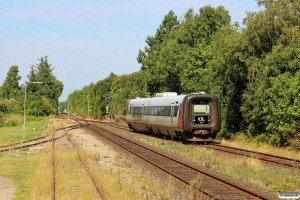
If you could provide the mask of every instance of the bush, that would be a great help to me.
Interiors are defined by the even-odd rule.
[[[18,106],[18,102],[14,99],[5,99],[1,101],[0,102],[0,111],[4,112],[5,113],[14,113],[16,111]]]
[[[2,102],[0,102],[0,112],[6,113],[7,112],[7,108],[6,104],[5,104]]]
[[[3,122],[4,113],[2,112],[0,112],[0,128],[2,126]]]
[[[10,126],[15,126],[19,124],[22,124],[23,122],[23,116],[14,114],[9,114],[11,115],[5,115],[3,122],[3,125]]]

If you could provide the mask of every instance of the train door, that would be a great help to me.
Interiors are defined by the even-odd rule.
[[[177,125],[178,118],[178,114],[179,106],[178,105],[174,105],[174,107],[172,104],[171,109],[171,124],[175,126]]]

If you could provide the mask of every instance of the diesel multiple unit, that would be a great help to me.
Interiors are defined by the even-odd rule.
[[[132,99],[128,101],[126,119],[129,128],[135,131],[147,132],[157,134],[163,135],[184,140],[195,141],[213,141],[220,129],[220,110],[218,97],[214,95],[203,93],[204,92],[185,95],[177,95],[177,93],[169,92],[161,93],[156,94],[156,97],[150,98],[142,98]]]

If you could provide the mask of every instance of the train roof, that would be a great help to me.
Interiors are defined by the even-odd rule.
[[[147,105],[151,106],[164,105],[179,104],[181,103],[183,99],[186,95],[179,95],[175,96],[167,96],[159,97],[147,98],[143,98],[131,99],[129,105],[132,106],[140,106]]]
[[[129,100],[129,106],[143,106],[147,105],[152,106],[156,106],[173,105],[180,104],[183,100],[186,95],[185,94],[177,95],[177,93],[175,92],[166,92],[162,93],[158,93],[157,92],[156,97],[148,98],[138,98]],[[200,93],[193,93],[188,95],[197,95],[195,94],[202,95],[209,95],[202,91],[198,92]]]

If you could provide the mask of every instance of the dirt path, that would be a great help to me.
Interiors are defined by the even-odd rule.
[[[12,200],[14,198],[16,190],[15,189],[13,182],[9,179],[3,176],[0,176],[0,196],[1,200]]]
[[[68,132],[71,136],[72,140],[78,145],[78,147],[84,150],[92,153],[100,158],[102,158],[98,161],[100,165],[112,166],[115,160],[117,153],[114,149],[110,147],[110,145],[102,141],[96,136],[83,129],[75,129]]]

